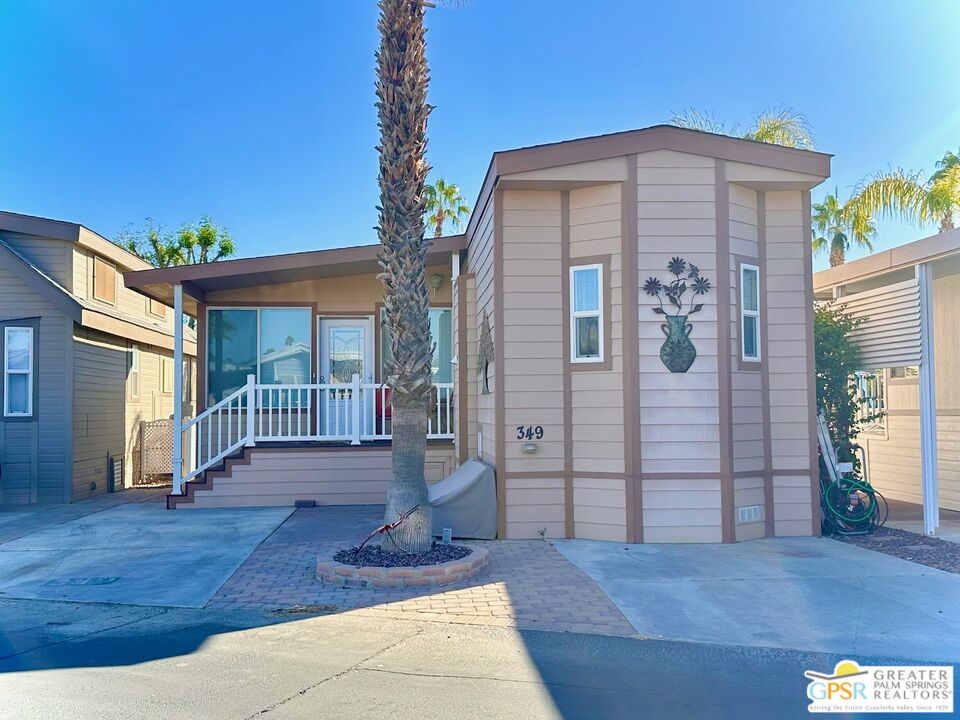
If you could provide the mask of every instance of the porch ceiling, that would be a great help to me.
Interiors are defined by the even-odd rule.
[[[173,305],[173,288],[178,282],[184,287],[184,312],[196,315],[198,302],[203,302],[206,292],[377,272],[379,267],[376,259],[380,244],[229,260],[213,263],[161,268],[124,273],[124,284],[168,305]],[[454,235],[434,239],[428,253],[428,260],[448,262],[453,254],[467,248],[465,235]]]

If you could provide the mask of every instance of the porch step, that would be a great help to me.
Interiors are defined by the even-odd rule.
[[[389,443],[358,446],[303,444],[286,443],[274,446],[258,445],[243,449],[184,485],[184,495],[167,495],[167,508],[174,509],[230,507],[294,506],[297,501],[312,501],[319,505],[383,504],[386,499],[386,489],[392,475],[392,457]],[[428,482],[440,481],[454,470],[454,443],[430,443],[427,450],[426,474]]]

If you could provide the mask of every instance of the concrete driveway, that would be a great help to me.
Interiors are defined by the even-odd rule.
[[[132,502],[56,523],[57,515],[43,516],[40,528],[0,545],[0,597],[188,607],[203,607],[257,546],[287,518],[294,508],[274,508],[167,511],[162,502]],[[14,535],[18,521],[30,525],[40,517],[27,513],[6,516],[5,530]]]
[[[651,637],[756,647],[785,648],[855,655],[890,655],[919,660],[960,661],[960,576],[828,539],[810,538],[782,538],[723,545],[625,545],[595,541],[559,540],[552,544],[600,585],[639,633]]]

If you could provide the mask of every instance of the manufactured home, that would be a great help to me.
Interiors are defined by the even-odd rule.
[[[435,239],[427,256],[434,339],[434,393],[428,433],[427,480],[439,480],[469,458],[480,458],[496,470],[499,538],[571,537],[633,542],[730,542],[762,537],[819,534],[819,519],[813,373],[810,190],[829,176],[829,155],[665,126],[494,153],[464,234]],[[390,474],[390,403],[376,244],[127,273],[126,285],[197,319],[199,376],[197,415],[176,417],[175,481],[169,508],[291,505],[299,499],[325,504],[383,503]]]
[[[0,387],[0,505],[71,502],[131,485],[139,468],[141,423],[173,417],[174,412],[173,375],[192,377],[195,344],[189,333],[181,348],[183,367],[174,370],[172,308],[123,285],[122,274],[151,266],[83,225],[0,211],[0,355],[3,361],[3,381]],[[188,396],[185,412],[191,412]]]
[[[923,517],[922,532],[935,535],[944,515],[951,517],[954,532],[960,521],[960,333],[960,229],[954,229],[816,273],[813,280],[818,301],[834,301],[861,324],[850,336],[859,349],[860,370],[856,378],[862,417],[867,421],[855,441],[866,450],[868,480],[891,503],[891,522],[912,529],[910,519]]]

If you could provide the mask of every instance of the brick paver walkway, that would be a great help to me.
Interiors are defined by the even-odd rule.
[[[627,636],[636,634],[631,625],[594,581],[563,557],[548,541],[495,541],[484,543],[491,553],[488,567],[478,576],[430,594],[420,589],[378,590],[337,588],[324,585],[315,578],[316,559],[323,552],[357,543],[382,521],[382,509],[373,506],[327,507],[298,510],[254,552],[208,603],[207,607],[283,611],[301,606],[320,612],[350,612],[357,615],[449,623],[483,625]]]

